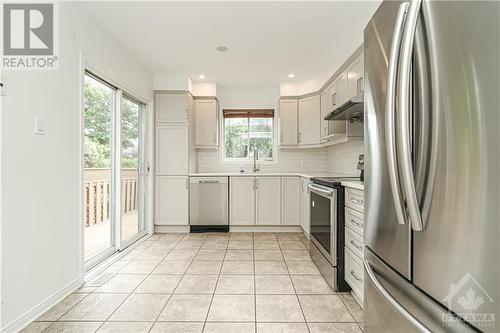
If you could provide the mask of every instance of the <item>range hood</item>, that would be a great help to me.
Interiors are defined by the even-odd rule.
[[[364,92],[360,92],[352,98],[324,117],[325,120],[350,120],[363,121],[364,113]]]

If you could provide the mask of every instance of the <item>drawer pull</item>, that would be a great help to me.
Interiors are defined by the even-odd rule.
[[[352,270],[351,269],[350,273],[357,281],[362,282],[364,281],[360,278],[358,277],[357,277],[354,271]]]
[[[364,224],[362,223],[360,223],[353,219],[351,219],[350,222],[362,228],[364,227]]]
[[[357,244],[352,240],[349,242],[358,249],[361,250],[364,248],[362,246]]]
[[[363,204],[364,201],[359,199],[353,198],[351,197],[350,201],[351,199],[351,201],[356,203],[359,204]]]

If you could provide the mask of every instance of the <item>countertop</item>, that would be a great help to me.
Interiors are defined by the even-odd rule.
[[[342,181],[341,184],[342,185],[346,187],[362,190],[364,190],[364,182],[360,181]]]
[[[220,177],[227,176],[231,177],[238,176],[246,176],[250,177],[257,176],[297,176],[306,178],[321,177],[348,177],[353,175],[342,174],[340,173],[316,172],[299,171],[297,172],[259,172],[255,173],[251,172],[246,172],[242,173],[238,172],[223,172],[201,173],[190,173],[189,176],[196,177]],[[347,182],[350,183],[356,183],[354,182]]]

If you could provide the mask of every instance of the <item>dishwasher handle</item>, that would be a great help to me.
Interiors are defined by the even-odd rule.
[[[206,176],[208,177],[189,177],[190,179],[190,183],[193,184],[202,184],[200,185],[207,184],[211,184],[215,185],[222,184],[227,184],[228,182],[228,177],[213,177],[215,176],[210,177]]]
[[[220,182],[217,180],[199,180],[198,183],[203,184],[217,184]]]

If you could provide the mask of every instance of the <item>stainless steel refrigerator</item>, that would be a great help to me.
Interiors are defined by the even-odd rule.
[[[456,1],[383,1],[364,31],[365,95],[365,280],[365,332],[500,332],[500,190],[500,2]]]

